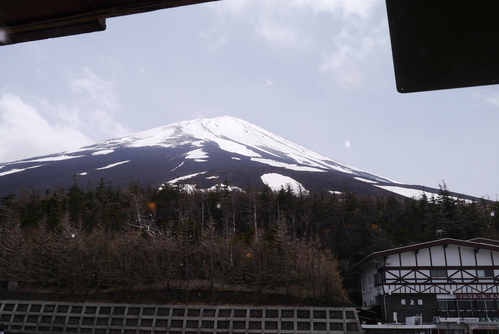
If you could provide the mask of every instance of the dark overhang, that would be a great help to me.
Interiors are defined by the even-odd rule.
[[[495,0],[386,0],[392,50],[397,90],[402,93],[485,85],[495,84],[499,83],[499,45],[497,41],[499,37],[499,1]]]
[[[122,16],[175,7],[207,2],[216,0],[52,0],[48,1],[32,0],[5,0],[0,2],[0,45],[11,44],[37,40],[85,33],[106,30],[106,18]]]

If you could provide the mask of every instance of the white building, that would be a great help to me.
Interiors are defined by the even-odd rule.
[[[379,306],[381,319],[385,326],[399,326],[404,323],[408,326],[428,326],[423,332],[435,330],[456,333],[490,333],[499,334],[499,241],[480,238],[468,240],[444,239],[376,252],[369,255],[353,267],[360,272],[363,307]]]

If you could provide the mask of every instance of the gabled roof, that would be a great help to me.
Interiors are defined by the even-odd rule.
[[[454,245],[472,248],[477,249],[484,249],[499,252],[499,241],[490,239],[482,238],[476,238],[468,240],[463,240],[447,238],[437,240],[395,248],[385,250],[372,253],[356,264],[352,268],[352,270],[356,270],[373,259],[395,254],[438,246],[441,245],[443,246],[448,245]]]
[[[216,0],[84,0],[52,0],[48,1],[32,0],[5,0],[0,2],[0,45],[16,43],[71,35],[105,30],[106,26],[105,22],[106,18],[146,12],[155,10],[201,3]]]

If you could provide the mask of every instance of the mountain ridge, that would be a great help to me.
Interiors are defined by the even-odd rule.
[[[431,194],[439,193],[437,189],[416,185],[408,185],[346,165],[302,146],[241,119],[228,116],[205,118],[179,122],[147,130],[128,136],[106,140],[74,150],[4,163],[0,163],[0,197],[9,192],[19,192],[21,188],[33,187],[42,191],[56,185],[64,187],[71,186],[76,177],[79,182],[97,184],[101,179],[119,186],[126,186],[134,180],[156,187],[176,181],[189,185],[190,189],[209,189],[223,182],[240,189],[250,186],[260,189],[265,185],[275,190],[289,185],[294,192],[323,191],[338,193],[347,191],[378,196],[420,194],[425,191]]]

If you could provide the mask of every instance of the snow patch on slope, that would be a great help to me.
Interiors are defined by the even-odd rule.
[[[378,183],[375,181],[371,180],[358,177],[354,177],[354,179],[364,182],[371,183]]]
[[[278,191],[284,188],[285,190],[289,186],[294,194],[298,195],[301,193],[306,195],[310,192],[303,187],[301,183],[287,176],[275,173],[268,173],[261,176],[261,180],[274,191]]]
[[[226,186],[228,187],[223,187],[223,189],[231,192],[234,191],[244,192],[242,193],[246,192],[245,191],[239,187],[235,186]],[[220,184],[218,184],[206,189],[201,191],[216,191],[221,189]]]
[[[172,184],[177,183],[177,182],[189,179],[193,177],[207,173],[208,172],[204,171],[202,172],[196,173],[179,177],[175,179],[169,181],[166,183]]]
[[[411,189],[402,187],[392,186],[377,185],[375,186],[391,192],[410,198],[414,198],[417,199],[421,198],[424,193],[429,199],[433,196],[437,196],[439,194],[415,189]]]
[[[112,168],[116,166],[130,162],[132,160],[128,160],[120,162],[119,162],[108,165],[104,167],[98,168],[95,169],[97,170],[102,170]]]
[[[432,198],[436,197],[435,198],[439,196],[438,191],[434,192],[424,191],[420,190],[394,186],[388,186],[376,185],[376,186],[400,195],[411,198],[420,199],[425,195],[428,199]],[[452,199],[457,200],[463,200],[462,198],[451,196]],[[469,203],[475,202],[472,200],[464,199],[464,202]]]
[[[201,149],[194,150],[187,153],[186,158],[187,159],[191,159],[197,162],[206,162],[209,157],[207,153],[203,151],[203,149],[199,148]]]
[[[279,167],[297,171],[321,172],[326,172],[326,170],[315,168],[314,167],[302,166],[294,164],[290,164],[267,159],[252,158],[251,160],[254,161],[269,165],[275,167]]]
[[[37,168],[42,166],[44,165],[36,165],[38,166],[34,166],[21,169],[14,169],[3,172],[0,172],[0,177],[3,176],[16,173],[22,172],[29,169]]]
[[[109,149],[107,150],[103,150],[97,151],[92,153],[91,155],[95,156],[100,155],[106,155],[114,152],[114,150],[113,149]]]
[[[186,161],[182,161],[182,163],[180,163],[177,167],[173,168],[170,172],[172,172],[181,167],[185,162]]]
[[[340,195],[344,193],[340,191],[337,191],[329,190],[329,193],[331,194]]]
[[[23,163],[42,162],[60,161],[64,160],[73,159],[77,158],[84,157],[84,155],[75,156],[67,155],[58,155],[56,156],[43,157],[41,158],[30,160],[25,160],[17,161],[15,162]]]

